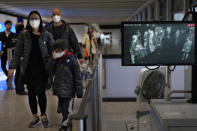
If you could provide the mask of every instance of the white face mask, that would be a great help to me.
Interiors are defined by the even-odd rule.
[[[38,28],[40,24],[40,20],[30,20],[30,23],[31,27],[36,28]]]
[[[56,53],[56,58],[60,58],[64,55],[64,51],[60,52],[62,53]]]
[[[53,18],[53,21],[57,23],[61,21],[61,16],[57,15],[56,14]]]

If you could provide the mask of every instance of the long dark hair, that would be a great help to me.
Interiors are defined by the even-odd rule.
[[[32,28],[30,24],[30,16],[33,14],[37,14],[38,15],[40,19],[39,32],[42,32],[43,30],[43,24],[41,16],[39,12],[35,10],[33,11],[32,11],[29,13],[27,21],[26,30],[32,32]]]
[[[91,33],[89,31],[91,28],[93,32],[93,29],[90,27],[89,26],[87,33]]]

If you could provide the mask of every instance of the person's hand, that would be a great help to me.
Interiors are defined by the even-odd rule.
[[[80,64],[83,64],[84,63],[84,59],[80,58],[82,59],[79,59]]]
[[[8,74],[8,78],[12,78],[14,73],[14,69],[9,69]]]
[[[52,55],[52,57],[55,61],[56,57],[56,52],[54,51]]]

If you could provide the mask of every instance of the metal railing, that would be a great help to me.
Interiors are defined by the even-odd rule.
[[[102,77],[102,55],[100,54],[96,63],[96,65],[94,68],[94,69],[93,73],[90,79],[83,98],[81,104],[77,113],[70,116],[71,124],[70,131],[100,131],[102,130],[101,123],[101,109],[102,99],[101,95],[102,83],[101,75]]]

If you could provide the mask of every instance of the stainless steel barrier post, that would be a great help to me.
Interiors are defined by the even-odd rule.
[[[96,131],[96,121],[95,123],[96,119],[95,104],[96,100],[95,102],[95,96],[94,81],[94,77],[91,84],[90,92],[90,96],[89,100],[90,104],[90,110],[89,108],[90,112],[90,120],[91,120],[89,124],[91,124],[90,129],[89,131]]]
[[[102,55],[100,55],[98,62],[94,69],[94,70],[90,80],[89,78],[89,81],[84,97],[82,101],[79,109],[77,114],[74,114],[70,116],[71,125],[69,130],[67,131],[102,131],[102,120],[101,116],[102,98],[101,92],[102,88]]]
[[[12,57],[12,51],[13,49],[12,48],[8,48],[7,51],[8,64],[8,68],[9,67]],[[13,88],[12,82],[12,78],[8,78],[7,86],[9,90]]]
[[[87,131],[87,115],[83,115],[75,114],[70,116],[71,124],[70,131]]]
[[[93,118],[94,122],[93,120],[94,124],[94,131],[98,131],[98,119],[96,118],[100,117],[98,115],[98,101],[97,97],[98,99],[97,95],[98,91],[97,92],[98,86],[98,67],[96,67],[96,69],[94,73],[93,80],[93,89],[92,87],[93,91],[93,95],[92,99],[94,100],[93,105]]]
[[[167,85],[164,91],[164,96],[165,100],[169,100],[169,97],[168,96],[171,91],[171,75],[170,66],[166,66],[166,81]]]
[[[97,117],[98,121],[98,131],[102,131],[102,56],[100,53],[98,63],[98,70],[97,68],[98,72],[98,86],[96,87],[98,87],[97,91],[98,101],[98,119]]]

